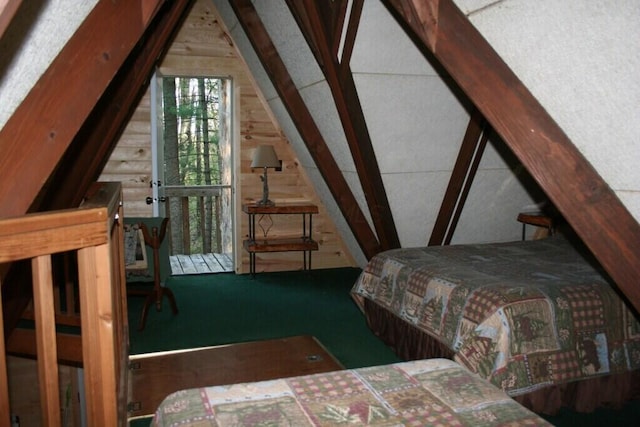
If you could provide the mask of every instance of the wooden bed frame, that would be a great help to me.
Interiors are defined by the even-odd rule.
[[[127,368],[129,345],[124,269],[121,184],[117,183],[101,183],[94,186],[82,206],[76,209],[26,215],[19,217],[0,220],[0,267],[4,268],[15,261],[31,260],[35,330],[17,339],[0,340],[0,415],[0,427],[9,426],[10,421],[9,390],[5,354],[14,346],[22,348],[35,347],[37,360],[43,426],[58,426],[61,422],[58,371],[59,361],[78,356],[67,354],[70,342],[81,345],[81,363],[84,370],[84,383],[87,425],[127,425]],[[73,252],[77,261],[81,335],[74,337],[63,337],[56,332],[56,308],[53,283],[52,254]],[[0,329],[4,329],[2,313],[0,309]]]

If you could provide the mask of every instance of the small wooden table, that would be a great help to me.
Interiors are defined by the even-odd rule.
[[[266,206],[255,204],[245,204],[242,211],[249,215],[249,238],[243,242],[244,248],[249,252],[250,258],[250,273],[255,276],[256,253],[263,252],[280,252],[299,251],[303,252],[303,270],[311,270],[311,252],[318,249],[318,243],[312,239],[312,215],[318,213],[318,206],[311,204],[289,204]],[[263,230],[265,235],[263,239],[256,239],[256,214],[262,217],[272,215],[286,215],[297,214],[302,215],[302,236],[295,238],[267,238],[267,234],[268,230]]]

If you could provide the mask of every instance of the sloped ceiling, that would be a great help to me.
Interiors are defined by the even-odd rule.
[[[73,161],[84,156],[82,147],[59,168],[58,161],[84,128],[89,133],[106,119],[94,110],[107,111],[114,107],[108,119],[118,118],[110,125],[109,138],[90,138],[92,148],[109,153],[136,97],[119,96],[116,106],[110,98],[113,94],[106,85],[129,81],[134,77],[145,79],[151,74],[147,67],[163,49],[159,38],[146,50],[154,34],[164,33],[168,38],[188,6],[188,2],[117,2],[101,1],[30,94],[0,132],[0,168],[3,172],[0,182],[0,216],[23,214],[33,207],[71,207],[86,190],[86,185],[100,173],[100,160],[87,169],[89,155],[80,163]],[[540,104],[493,50],[451,0],[410,1],[384,0],[384,4],[422,49],[431,53],[511,149],[636,307],[640,307],[640,227],[626,208]],[[357,137],[347,137],[358,171],[377,238],[366,250],[367,256],[378,250],[397,244],[393,222],[387,215],[390,208],[377,174],[370,148],[359,143],[366,131],[358,116],[357,103],[337,97],[340,91],[353,90],[347,62],[339,64],[326,62],[334,57],[345,1],[336,1],[334,10],[322,10],[311,0],[292,8],[302,26],[315,42],[316,60],[324,61],[322,70],[339,110],[344,109],[343,126]],[[229,0],[257,51],[270,54],[263,64],[285,103],[297,97],[285,70],[272,70],[279,53],[269,50],[270,40],[254,30],[260,25],[260,18],[249,1]],[[326,173],[325,179],[345,218],[357,218],[350,228],[362,246],[368,241],[369,234],[357,207],[344,202],[345,197],[353,199],[338,179]],[[64,198],[43,202],[38,196],[55,170],[63,174],[56,178]],[[330,162],[326,144],[317,140],[304,140],[308,152],[324,155],[323,161]],[[138,57],[146,57],[145,67],[136,68]],[[23,183],[20,193],[13,191],[13,182]],[[90,178],[79,186],[74,176]],[[67,85],[69,75],[74,77],[74,85]],[[87,92],[97,90],[96,94],[87,97]],[[344,121],[351,113],[356,119]],[[79,64],[86,72],[78,74]],[[295,118],[297,113],[290,109],[289,114]],[[136,55],[125,60],[130,51]],[[128,31],[122,31],[125,20]]]
[[[535,98],[469,22],[452,1],[390,1],[383,1],[400,23],[422,47],[431,52],[495,129],[618,284],[634,302],[640,297],[639,274],[636,268],[640,246],[640,230],[637,222],[611,189],[576,148],[563,131]],[[281,71],[273,69],[274,46],[265,47],[265,32],[259,29],[260,17],[249,1],[231,0],[236,16],[259,55],[268,53],[268,57],[261,57],[262,64],[291,116],[295,117],[296,110],[287,105],[287,96],[278,85],[283,79]],[[333,50],[332,41],[339,37],[327,23],[341,21],[320,16],[315,19],[324,22],[329,53]],[[327,63],[320,63],[327,81],[331,87],[331,70],[327,71]],[[323,14],[309,3],[306,7],[306,14]],[[307,28],[307,34],[319,31]],[[314,18],[307,17],[307,22],[313,22]],[[323,38],[316,36],[316,42]]]

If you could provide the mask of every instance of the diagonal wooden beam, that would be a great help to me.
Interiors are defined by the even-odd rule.
[[[92,184],[98,179],[119,139],[137,106],[147,89],[155,67],[162,59],[193,4],[192,0],[177,0],[164,3],[138,44],[107,88],[61,160],[59,166],[50,178],[40,195],[38,204],[32,207],[31,211],[63,209],[78,206]]]
[[[380,245],[335,161],[322,136],[276,49],[250,0],[230,0],[231,5],[246,34],[284,104],[326,183],[344,216],[366,257],[370,258],[380,251]]]
[[[309,21],[309,17],[303,3],[295,0],[285,0],[302,33],[310,49],[321,69],[324,68],[323,58],[318,51],[318,43],[315,38],[315,34],[311,30],[311,25]]]
[[[323,71],[331,91],[354,162],[380,244],[382,250],[400,247],[399,239],[371,140],[353,77],[348,62],[338,63],[336,46],[341,36],[341,26],[336,27],[328,26],[327,23],[343,22],[345,19],[327,18],[318,3],[312,0],[304,0],[304,10],[301,3],[289,0],[288,3],[294,16],[305,16],[305,18],[296,18],[300,26],[308,22],[309,28],[302,31],[312,35],[311,40],[316,41],[315,49],[320,57]],[[357,27],[362,6],[361,1],[355,0],[351,15],[350,26]],[[350,35],[355,38],[355,31],[351,31]],[[335,9],[339,12],[345,10]]]
[[[11,203],[0,203],[0,218],[25,214],[103,92],[144,32],[151,18],[163,0],[100,0],[0,132],[0,171],[0,200],[11,200]]]
[[[640,309],[640,226],[614,193],[540,104],[451,0],[383,0],[387,6],[411,35],[416,37],[428,48],[474,103],[532,176],[635,307]]]
[[[487,142],[488,130],[484,119],[477,109],[473,110],[454,168],[429,241],[429,246],[436,245],[446,245],[450,243],[480,161]]]
[[[334,48],[335,52],[334,53],[337,58],[339,63],[349,64],[355,43],[356,36],[362,9],[364,4],[364,0],[354,0],[351,9],[349,12],[349,19],[347,23],[347,29],[344,34],[343,49],[341,55],[339,52],[339,47],[340,40]],[[341,25],[345,25],[344,21]]]
[[[0,39],[4,34],[5,30],[6,30],[18,9],[22,2],[22,0],[0,0]]]
[[[61,209],[78,206],[103,169],[123,130],[148,86],[155,64],[159,62],[170,45],[170,41],[179,29],[190,8],[192,0],[179,0],[164,3],[144,34],[140,43],[104,92],[87,119],[76,135],[36,200],[30,207],[29,211],[37,211]],[[5,279],[5,285],[14,284],[19,286],[4,286],[3,301],[7,308],[4,313],[6,334],[14,330],[21,315],[31,299],[31,293],[25,283],[20,269],[14,269]],[[91,81],[93,77],[86,74],[85,79]]]

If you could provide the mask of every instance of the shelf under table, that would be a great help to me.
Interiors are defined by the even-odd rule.
[[[318,250],[318,244],[316,241],[306,238],[288,238],[286,239],[256,240],[244,240],[243,244],[245,249],[249,252],[276,252],[299,251],[313,251]]]

